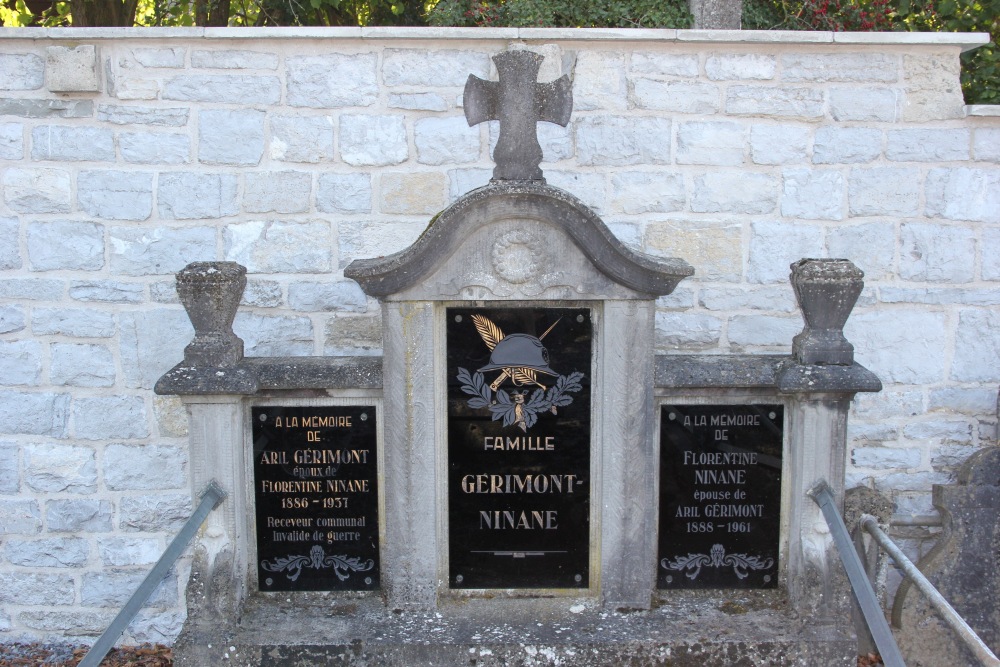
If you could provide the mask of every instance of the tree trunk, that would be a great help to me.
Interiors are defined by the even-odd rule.
[[[136,10],[138,0],[70,0],[70,5],[72,21],[71,25],[75,27],[130,27],[134,25]]]

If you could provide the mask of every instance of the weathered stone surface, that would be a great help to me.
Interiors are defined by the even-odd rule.
[[[457,199],[461,196],[473,190],[488,184],[492,176],[492,169],[467,168],[448,170],[449,186],[448,194],[450,203]]]
[[[678,164],[691,164],[733,166],[738,166],[744,163],[745,127],[738,123],[719,121],[715,122],[690,121],[680,123],[677,130],[677,146],[675,160]]]
[[[111,248],[110,257],[112,271],[117,274],[134,276],[171,274],[181,270],[188,262],[212,260],[215,254],[215,230],[210,227],[114,227],[111,231],[109,240]]]
[[[469,73],[486,79],[491,71],[488,53],[470,51],[448,50],[386,49],[383,56],[382,78],[386,86],[447,87],[460,87],[464,85]]]
[[[74,47],[64,46],[54,46],[46,47],[46,67],[47,75],[46,88],[52,92],[96,92],[100,90],[97,63],[97,50],[93,44],[83,44]]]
[[[145,172],[100,170],[80,172],[77,181],[77,197],[80,208],[88,214],[102,219],[139,221],[147,219],[152,214],[153,174]]]
[[[0,307],[0,334],[9,333],[15,333],[24,329],[26,324],[25,311],[22,306],[14,305],[5,305]]]
[[[750,140],[750,152],[752,161],[757,164],[773,165],[790,164],[799,164],[807,161],[811,134],[808,128],[795,125],[762,125],[756,124],[751,127]]]
[[[844,205],[846,185],[842,173],[834,170],[817,170],[798,168],[783,170],[783,191],[781,201],[781,212],[783,216],[802,219],[841,220],[844,216]]]
[[[100,104],[97,108],[97,119],[101,121],[121,125],[149,125],[171,127],[181,127],[186,125],[189,117],[189,109],[185,107],[174,107],[166,108],[162,107],[130,106],[106,104]]]
[[[91,301],[115,303],[138,303],[144,299],[144,289],[142,284],[107,280],[96,280],[94,281],[71,281],[69,289],[69,295],[72,299],[80,301]]]
[[[38,271],[63,270],[98,270],[104,267],[104,225],[86,222],[55,221],[57,222],[33,222],[28,225],[26,235],[29,261],[32,269]],[[0,266],[3,266],[2,255],[0,252]],[[0,219],[0,230],[4,222]]]
[[[110,610],[98,612],[74,610],[70,611],[46,611],[23,611],[17,614],[17,621],[23,626],[42,633],[57,633],[72,637],[97,637],[106,629],[114,617],[114,613]]]
[[[712,315],[689,312],[657,312],[656,317],[656,338],[657,348],[661,350],[684,349],[705,349],[715,347],[719,344],[722,332],[723,320]]]
[[[742,275],[742,228],[738,223],[718,222],[699,222],[685,221],[676,223],[664,222],[654,222],[647,225],[645,246],[651,253],[666,257],[681,257],[695,266],[701,280],[717,280],[738,281]]]
[[[21,267],[19,236],[19,220],[15,217],[8,218],[0,218],[0,269],[4,270],[11,269],[16,269]]]
[[[968,260],[975,255],[975,234],[973,230],[955,226],[907,222],[900,225],[900,276],[905,279],[924,282],[970,282],[974,276],[974,264]]]
[[[448,102],[440,95],[436,93],[424,92],[426,93],[396,93],[390,94],[387,106],[393,108],[422,111],[446,111],[449,107]]]
[[[870,162],[878,158],[881,154],[883,142],[883,135],[881,131],[875,129],[858,127],[842,127],[824,126],[817,130],[814,142],[813,162],[819,164],[864,163]]]
[[[252,166],[259,164],[264,152],[264,122],[266,114],[262,111],[249,109],[229,110],[210,109],[199,111],[199,131],[198,158],[201,163],[212,164]]]
[[[187,134],[158,133],[150,132],[124,132],[119,135],[119,147],[123,159],[127,162],[141,164],[184,164],[190,162],[190,140]]]
[[[49,372],[50,382],[54,385],[65,385],[89,387],[110,387],[114,385],[116,373],[113,355],[107,346],[94,344],[52,343],[50,347],[50,368]]]
[[[703,308],[714,311],[735,311],[748,309],[763,311],[775,311],[788,313],[797,312],[797,308],[792,288],[786,285],[778,286],[766,286],[751,288],[741,286],[737,287],[713,286],[709,285],[700,289],[698,293],[698,305]]]
[[[916,384],[940,382],[945,376],[945,361],[938,352],[946,347],[947,336],[945,314],[893,308],[854,313],[845,325],[845,336],[854,343],[856,360],[872,370],[886,383]]]
[[[918,170],[910,168],[884,167],[873,168],[855,168],[851,170],[848,183],[849,211],[852,216],[888,215],[893,216],[916,216],[919,207],[920,185]]]
[[[304,222],[252,221],[227,226],[223,234],[225,259],[244,265],[250,273],[325,273],[331,269],[333,239],[330,224],[324,221]]]
[[[900,116],[900,94],[896,89],[888,88],[849,88],[839,87],[831,89],[829,93],[830,113],[833,119],[840,122],[847,121],[874,122],[895,122]]]
[[[73,416],[76,437],[89,440],[146,438],[149,434],[146,407],[142,398],[137,396],[109,396],[107,397],[75,398],[73,405]]]
[[[973,153],[976,160],[996,162],[1000,162],[1000,128],[979,127],[974,129],[973,142]]]
[[[782,73],[781,78],[785,80],[822,82],[831,81],[857,81],[894,82],[899,79],[899,58],[891,54],[865,52],[847,53],[810,53],[788,53],[781,56]]]
[[[246,185],[243,200],[243,210],[252,213],[300,213],[309,211],[312,187],[312,174],[308,172],[294,171],[267,171],[246,173]]]
[[[785,282],[789,277],[789,265],[803,258],[823,256],[823,233],[820,227],[790,221],[788,222],[754,222],[752,228],[747,278],[749,282],[762,283]]]
[[[306,282],[290,284],[288,290],[288,301],[290,306],[297,311],[303,312],[316,311],[345,311],[364,312],[367,308],[367,298],[355,281],[339,281],[337,282]]]
[[[437,213],[445,206],[445,177],[439,172],[387,172],[382,174],[380,181],[379,206],[381,212],[411,215]]]
[[[62,213],[71,211],[71,181],[70,172],[62,169],[38,168],[8,168],[4,170],[2,180],[5,202],[14,211],[22,213]]]
[[[997,355],[1000,350],[1000,343],[993,334],[1000,325],[1000,314],[990,310],[971,308],[960,311],[959,322],[956,334],[955,351],[950,374],[951,379],[961,382],[987,382],[994,383],[1000,380],[1000,359]]]
[[[903,436],[910,440],[934,440],[948,443],[969,445],[973,444],[973,432],[972,425],[966,420],[947,419],[932,421],[916,421],[906,424],[903,429]]]
[[[279,103],[281,96],[280,80],[274,76],[222,75],[181,75],[166,80],[163,86],[161,97],[166,100],[188,101],[212,103],[273,105]]]
[[[287,84],[287,98],[289,106],[320,108],[370,106],[377,100],[378,88],[376,69],[378,57],[374,54],[336,54],[286,58]]]
[[[92,533],[111,532],[113,507],[111,501],[94,499],[55,499],[46,502],[46,521],[47,529],[52,532],[87,532]]]
[[[369,213],[372,209],[372,193],[371,176],[366,173],[358,173],[354,172],[345,174],[331,173],[324,173],[319,175],[316,202],[317,211],[328,213]]]
[[[237,176],[233,174],[218,174],[194,172],[171,172],[159,174],[157,196],[158,212],[161,217],[169,219],[210,219],[236,215],[239,210],[237,195]]]
[[[712,171],[694,178],[694,191],[691,198],[691,211],[711,213],[726,212],[746,214],[758,214],[769,213],[775,210],[778,201],[779,183],[775,177],[767,174],[736,171]]]
[[[126,78],[116,81],[112,79],[113,74],[108,73],[109,87],[109,91],[117,98],[121,100],[154,100],[158,98],[160,94],[160,82],[155,79]]]
[[[914,448],[868,447],[859,447],[851,450],[851,463],[859,467],[873,469],[902,469],[915,468],[920,465],[922,453],[920,449]]]
[[[188,421],[186,409],[180,399],[176,396],[153,396],[153,407],[158,433],[161,437],[186,437],[188,433]]]
[[[725,100],[725,112],[735,115],[753,115],[789,118],[818,119],[824,115],[824,92],[813,88],[795,87],[773,87],[763,88],[745,85],[741,86],[735,85],[727,88]]]
[[[87,564],[90,556],[90,551],[86,540],[74,537],[55,537],[40,540],[8,539],[4,545],[3,554],[11,564],[34,568],[43,567],[80,567]]]
[[[945,387],[931,390],[928,400],[928,408],[933,411],[940,410],[940,411],[976,415],[990,414],[996,411],[997,393],[995,389],[987,387],[966,388],[960,387]]]
[[[385,166],[403,163],[408,157],[408,148],[404,117],[391,115],[357,115],[345,114],[340,117],[340,152],[342,160],[351,166]]]
[[[0,432],[12,434],[44,435],[55,437],[64,437],[66,432],[69,402],[69,394],[47,393],[25,393],[13,391],[0,391]]]
[[[233,368],[244,358],[243,342],[232,332],[232,326],[246,283],[246,267],[233,262],[200,261],[187,264],[176,276],[177,293],[195,330],[195,337],[184,349],[184,366],[198,368]]]
[[[566,171],[552,170],[545,173],[548,183],[554,187],[565,190],[577,197],[598,214],[602,214],[607,208],[607,183],[605,175],[599,172],[591,173],[582,173],[578,171]]]
[[[44,80],[44,61],[38,55],[31,53],[6,53],[0,55],[0,90],[36,90],[42,87]]]
[[[39,300],[58,300],[63,296],[65,284],[62,280],[50,280],[39,278],[12,278],[0,280],[0,297],[20,299]]]
[[[95,450],[89,447],[75,446],[52,443],[25,446],[24,454],[25,484],[34,491],[49,493],[67,493],[86,494],[93,493],[97,488],[97,474]]]
[[[624,71],[625,57],[622,53],[582,51],[578,53],[573,71],[573,103],[578,110],[625,110],[627,101],[625,72]],[[539,80],[547,80],[540,75]]]
[[[42,368],[42,350],[40,345],[37,341],[29,340],[13,340],[9,341],[0,341],[0,358],[4,359],[4,363],[0,368],[0,385],[12,386],[17,385],[38,385],[40,381]]]
[[[703,82],[671,81],[662,81],[644,78],[636,78],[630,82],[630,98],[637,108],[661,110],[679,113],[701,114],[705,115],[717,113],[721,107],[721,90],[717,85]]]
[[[709,55],[706,60],[705,65],[706,74],[710,80],[769,80],[774,78],[777,64],[777,58],[771,55],[744,53],[723,53]]]
[[[270,141],[268,145],[268,155],[274,160],[291,162],[314,163],[334,160],[334,122],[332,116],[301,116],[279,115],[270,117]]]
[[[0,529],[5,536],[16,535],[30,535],[40,533],[42,526],[41,514],[37,501],[24,499],[2,499],[0,503]],[[11,492],[17,489],[10,489]]]
[[[970,160],[970,142],[971,134],[968,129],[901,129],[887,132],[886,158],[892,161],[906,161],[935,162],[965,160]]]
[[[191,66],[195,68],[222,69],[256,69],[273,70],[277,69],[279,62],[278,54],[257,51],[243,50],[227,50],[194,50],[191,54]]]
[[[451,165],[472,162],[478,160],[480,152],[480,133],[478,127],[470,127],[463,117],[434,117],[417,120],[414,125],[414,141],[417,153],[417,161],[422,164],[435,165]]]
[[[0,98],[0,115],[28,118],[90,118],[93,114],[93,104],[92,100],[70,99],[34,99],[12,98]]]
[[[664,172],[615,172],[611,178],[611,212],[619,212],[632,215],[650,212],[670,212],[683,210],[686,202],[686,195],[683,174]]]
[[[146,494],[133,496],[129,495],[122,497],[119,503],[119,527],[122,531],[133,532],[156,532],[177,533],[192,512],[190,495],[186,493],[174,494]]]
[[[258,315],[253,313],[238,313],[234,325],[234,330],[244,341],[246,356],[304,356],[314,354],[314,335],[312,322],[306,317],[286,317]]]
[[[45,125],[36,127],[32,131],[32,159],[40,161],[44,160],[59,161],[115,161],[114,137],[112,132],[106,128],[91,127]]]
[[[121,566],[148,565],[157,561],[163,549],[159,539],[155,538],[123,537],[100,537],[96,540],[98,553],[102,563],[106,566],[116,567]]]
[[[0,159],[9,160],[18,160],[22,159],[24,155],[23,134],[23,125],[19,123],[2,123],[0,126]]]
[[[0,574],[0,602],[17,605],[60,606],[73,604],[75,596],[75,587],[72,575],[48,574],[29,572],[5,572]]]
[[[135,61],[144,67],[151,68],[183,68],[187,49],[180,47],[171,47],[169,48],[136,48],[132,50],[131,54]]]
[[[324,353],[328,355],[348,356],[380,354],[382,349],[382,329],[380,317],[364,316],[339,316],[331,319],[326,323],[325,334]]]
[[[187,457],[184,449],[165,445],[135,445],[113,444],[105,447],[104,460],[104,481],[110,490],[159,490],[183,488],[187,480]]]
[[[576,121],[577,160],[582,165],[593,165],[664,164],[670,162],[670,120],[666,118],[610,116],[589,116]]]
[[[355,222],[341,222],[338,226],[339,267],[346,267],[352,260],[392,254],[410,246],[426,227],[426,223],[405,223],[401,222],[379,223],[359,221]],[[378,240],[374,237],[380,234],[384,236]]]
[[[126,569],[112,569],[98,572],[84,573],[81,583],[81,605],[88,607],[105,607],[119,610],[127,603],[131,595],[143,581],[145,574],[142,570]],[[155,588],[145,606],[158,609],[174,605],[177,601],[177,582],[175,574],[170,574]]]
[[[960,62],[957,52],[950,51],[946,53],[908,53],[903,55],[904,92],[902,114],[902,120],[908,122],[923,122],[935,120],[959,119],[964,117],[964,101],[960,85]]]
[[[894,265],[895,231],[893,223],[889,220],[848,226],[839,225],[827,231],[827,248],[831,257],[849,258],[864,271],[868,280],[877,280],[891,274]]]
[[[753,314],[755,315],[737,315],[730,318],[727,330],[727,337],[731,346],[738,349],[767,347],[788,349],[791,345],[792,339],[802,328],[800,317],[787,317]]]
[[[119,316],[121,348],[121,364],[126,386],[135,388],[148,389],[152,388],[157,379],[183,358],[184,347],[192,340],[194,332],[187,314],[180,308],[169,309],[163,308],[140,313],[124,313]]]
[[[925,187],[926,201],[926,212],[928,216],[955,220],[994,223],[1000,222],[1000,170],[991,170],[967,168],[944,168],[933,169],[928,173]]]
[[[698,54],[642,52],[634,52],[630,60],[629,72],[670,77],[686,77],[690,78],[697,77],[699,73],[699,59]]]

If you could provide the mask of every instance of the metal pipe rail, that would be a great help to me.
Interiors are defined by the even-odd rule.
[[[876,541],[893,559],[906,575],[927,598],[943,619],[958,635],[984,667],[1000,667],[1000,660],[932,584],[881,529],[876,518],[864,513],[860,519],[860,527],[871,535]]]
[[[149,598],[194,536],[209,513],[217,507],[226,496],[225,492],[213,479],[202,493],[200,503],[194,512],[168,546],[157,562],[122,609],[80,662],[78,667],[99,667],[101,662]]]
[[[806,493],[820,508],[829,527],[840,558],[843,564],[857,601],[877,647],[885,667],[906,667],[903,659],[881,607],[838,509],[831,489],[825,480],[821,480]]]

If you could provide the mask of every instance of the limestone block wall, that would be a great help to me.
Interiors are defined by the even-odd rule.
[[[848,257],[867,273],[867,285],[847,329],[860,361],[884,379],[885,392],[859,396],[851,414],[848,485],[867,484],[893,494],[901,516],[932,516],[929,490],[978,448],[996,445],[1000,338],[1000,116],[990,107],[964,107],[958,83],[960,49],[986,41],[974,36],[652,31],[308,29],[0,30],[0,639],[85,639],[100,633],[191,510],[185,415],[178,400],[152,395],[153,382],[179,360],[193,332],[173,288],[173,274],[190,261],[224,259],[247,265],[250,281],[235,327],[250,355],[381,354],[379,310],[342,271],[354,259],[388,254],[409,245],[448,202],[489,180],[496,125],[466,126],[460,98],[468,74],[491,77],[490,55],[511,46],[533,48],[547,56],[541,78],[572,77],[576,107],[569,128],[541,125],[547,179],[592,205],[623,241],[649,253],[683,257],[697,273],[656,305],[660,353],[786,353],[802,325],[788,280],[790,262],[803,257]],[[129,631],[127,641],[172,640],[182,623],[187,565],[182,561]]]

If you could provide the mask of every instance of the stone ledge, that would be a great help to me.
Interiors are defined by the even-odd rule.
[[[650,611],[603,610],[590,599],[473,599],[442,602],[435,611],[386,610],[380,598],[300,593],[252,596],[244,608],[240,621],[227,628],[191,617],[175,647],[178,666],[224,663],[259,666],[358,665],[476,665],[480,667],[573,665],[580,667],[634,664],[667,664],[679,667],[746,664],[783,666],[804,665],[854,666],[857,646],[846,621],[839,625],[794,616],[780,594],[733,591],[708,591],[665,594],[659,607]]]
[[[67,40],[137,39],[142,40],[175,39],[264,39],[454,40],[487,41],[491,40],[572,41],[594,41],[673,42],[735,44],[746,43],[855,45],[876,46],[925,46],[929,47],[958,46],[964,51],[976,48],[989,42],[989,35],[984,33],[839,33],[820,31],[774,31],[583,28],[520,28],[356,27],[192,28],[155,28],[134,27],[126,28],[0,28],[0,39]]]
[[[792,357],[780,355],[657,355],[655,359],[654,381],[656,388],[775,388],[781,393],[849,393],[882,391],[881,382],[875,374],[857,363],[849,366],[795,364]]]
[[[160,395],[195,395],[234,394],[253,395],[266,390],[321,389],[382,389],[382,356],[367,357],[263,357],[245,358],[237,366],[228,368],[196,367],[180,363],[165,374],[156,382],[154,392]]]
[[[995,105],[966,105],[965,109],[967,116],[990,117],[1000,117],[1000,104]]]

